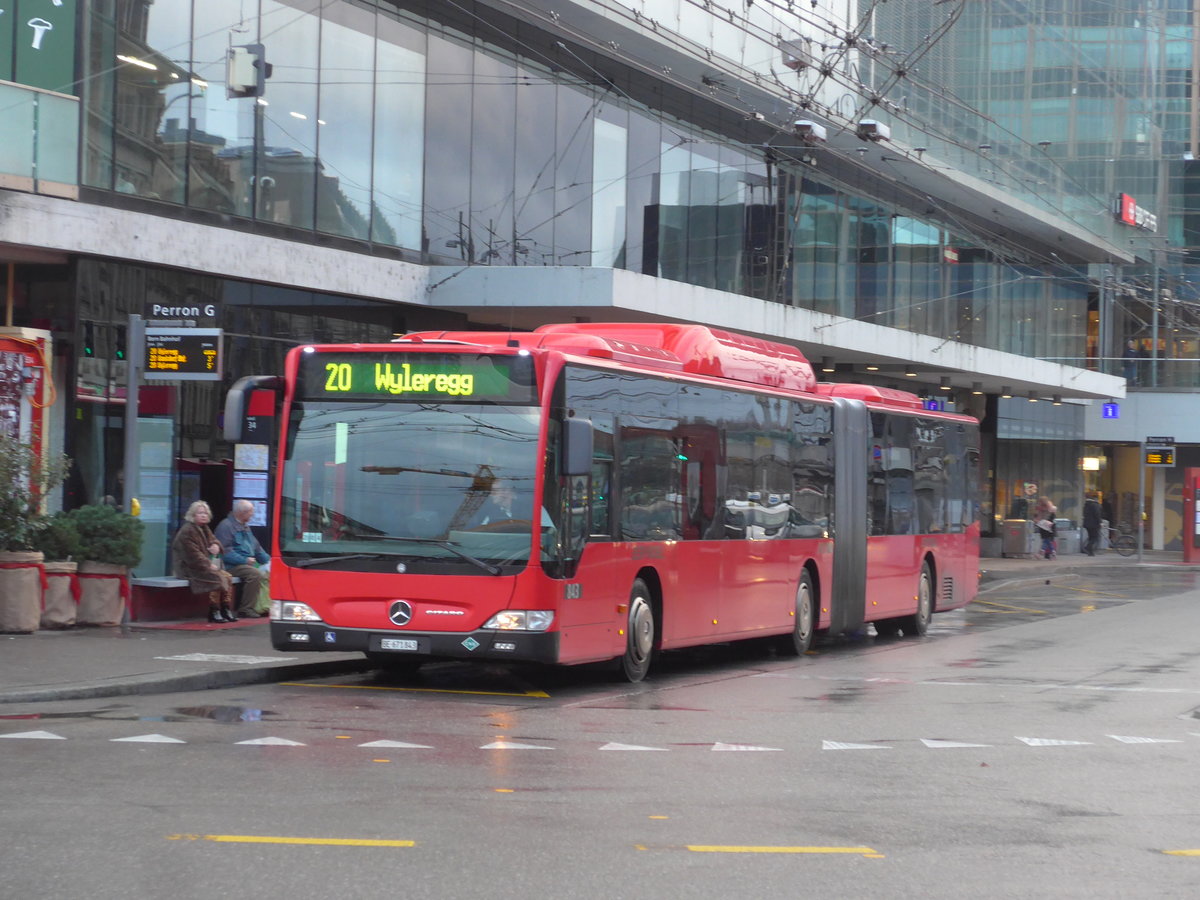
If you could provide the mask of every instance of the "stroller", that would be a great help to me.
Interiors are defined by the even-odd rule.
[[[1047,517],[1034,522],[1035,528],[1042,541],[1041,551],[1043,559],[1052,559],[1056,557],[1056,525],[1052,518]]]

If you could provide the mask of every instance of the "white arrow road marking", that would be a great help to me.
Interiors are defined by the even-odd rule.
[[[157,743],[165,743],[182,744],[187,742],[185,741],[160,734],[148,734],[143,735],[112,739],[111,742],[134,742]]]
[[[610,742],[598,748],[601,750],[639,751],[657,751],[666,752],[669,748],[654,747],[626,744],[614,742]]]
[[[1091,742],[1064,740],[1033,738],[1023,737],[1017,737],[1016,739],[1030,746],[1068,746],[1091,745]]]
[[[889,746],[873,744],[857,743],[851,743],[831,741],[822,741],[822,750],[866,750],[893,749]]]
[[[367,748],[386,748],[409,749],[435,749],[430,746],[411,743],[388,740],[379,740],[371,742],[363,743],[357,746]]]
[[[712,751],[781,751],[782,748],[765,747],[752,745],[736,744],[730,744],[718,742],[713,744]]]
[[[66,740],[65,737],[44,730],[42,731],[33,731],[17,733],[12,733],[0,735],[0,738],[25,739],[52,740]]]
[[[498,741],[482,746],[478,749],[493,750],[516,749],[519,750],[553,750],[553,747],[546,746],[504,741]]]
[[[1151,743],[1178,743],[1183,741],[1172,739],[1160,739],[1143,737],[1131,736],[1108,735],[1108,737],[1121,742],[1130,744]]]
[[[287,746],[306,746],[306,744],[286,739],[275,737],[266,737],[262,738],[235,742],[239,745]]]
[[[936,749],[947,748],[984,748],[992,746],[990,745],[959,742],[946,740],[930,739],[921,739],[922,743],[927,747]]]

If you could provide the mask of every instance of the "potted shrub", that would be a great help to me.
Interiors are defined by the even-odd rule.
[[[118,625],[122,620],[128,595],[128,570],[140,564],[143,526],[140,520],[111,506],[89,505],[71,511],[68,516],[76,527],[80,539],[78,575],[80,583],[80,599],[76,622],[82,625]]]
[[[34,548],[35,538],[47,521],[44,509],[45,496],[66,478],[70,462],[65,456],[41,456],[34,453],[29,441],[0,428],[0,633],[31,633],[39,626],[41,606],[42,553]]]
[[[76,575],[82,544],[76,524],[67,513],[58,513],[49,518],[33,540],[34,548],[44,555],[45,588],[43,592],[40,624],[42,628],[65,628],[75,625],[79,593],[79,584]]]

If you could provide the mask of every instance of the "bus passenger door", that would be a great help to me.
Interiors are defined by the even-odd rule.
[[[593,456],[590,476],[575,476],[567,478],[568,503],[572,521],[578,523],[578,531],[570,538],[577,548],[571,552],[577,560],[573,576],[563,582],[558,600],[560,629],[568,653],[574,656],[603,655],[619,637],[614,633],[622,625],[616,607],[627,598],[616,585],[611,514],[613,481],[613,417],[599,414],[591,416],[593,431]]]
[[[861,401],[835,397],[834,424],[835,462],[833,586],[830,596],[830,634],[837,634],[858,629],[865,621],[865,601],[867,576],[868,464],[870,426],[867,408]]]

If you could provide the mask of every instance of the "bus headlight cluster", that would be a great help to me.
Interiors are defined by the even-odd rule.
[[[270,608],[270,618],[274,621],[322,622],[320,616],[308,605],[300,602],[279,600],[272,600]]]
[[[482,627],[487,630],[516,631],[543,632],[548,630],[552,624],[554,616],[554,612],[547,610],[506,610],[492,616]]]

